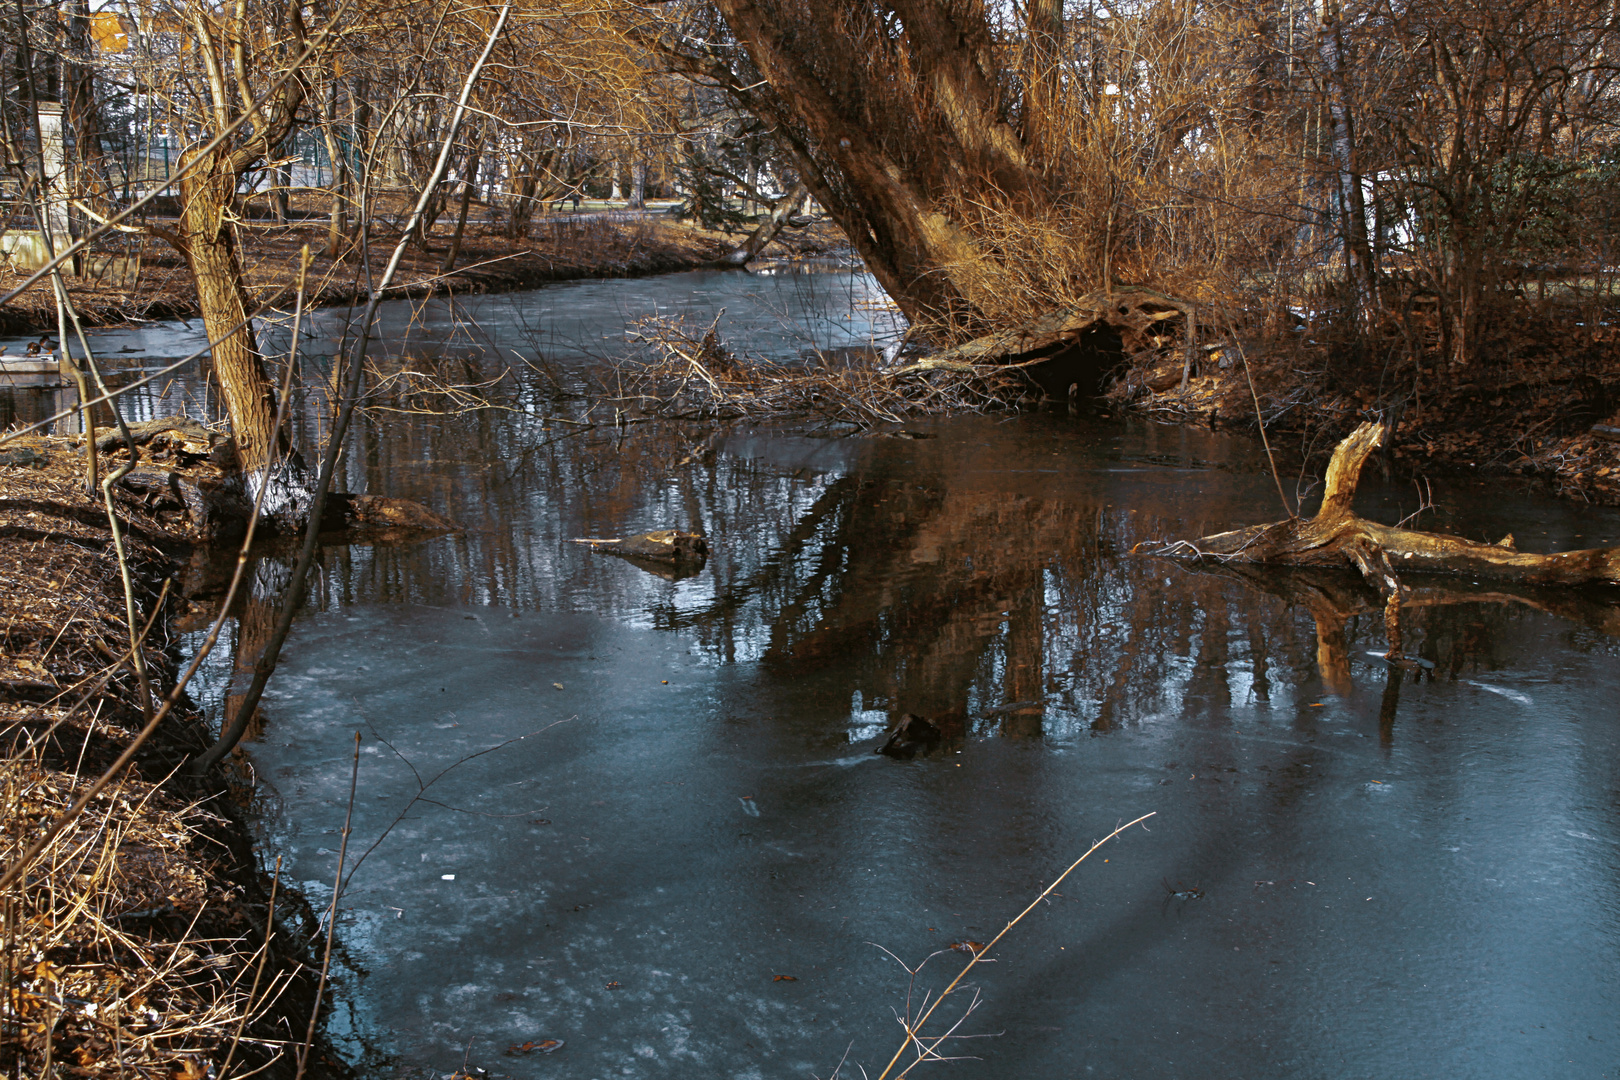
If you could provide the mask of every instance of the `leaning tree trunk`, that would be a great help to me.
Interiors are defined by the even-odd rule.
[[[808,193],[807,187],[801,180],[785,196],[778,200],[771,213],[765,221],[761,222],[744,242],[726,256],[722,261],[733,266],[744,266],[758,256],[780,233]]]
[[[714,0],[715,7],[745,49],[758,77],[721,79],[748,109],[769,122],[815,197],[837,221],[880,283],[912,321],[941,321],[962,326],[981,325],[1003,313],[1010,291],[1007,273],[950,208],[970,205],[1007,207],[1012,214],[1041,213],[1051,207],[1051,192],[1006,116],[1002,73],[985,9],[938,0],[896,0],[882,10],[851,3],[820,5],[767,4],[751,0]],[[892,49],[850,49],[842,33],[828,33],[827,24],[839,22]],[[715,77],[712,57],[688,57],[692,70]]]
[[[275,426],[276,396],[257,345],[234,234],[227,213],[237,176],[217,152],[195,169],[184,173],[180,183],[181,215],[177,232],[196,284],[199,306],[211,346],[211,363],[229,415],[241,470],[254,494],[288,447]],[[265,493],[264,512],[271,521],[282,521],[300,512],[296,478],[286,477]],[[181,157],[182,169],[192,160],[195,148]]]

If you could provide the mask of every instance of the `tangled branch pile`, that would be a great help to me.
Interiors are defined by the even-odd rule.
[[[822,352],[796,363],[735,355],[723,346],[717,332],[719,317],[704,330],[695,330],[681,316],[646,318],[633,325],[631,339],[649,348],[651,359],[626,361],[619,369],[621,400],[648,414],[683,418],[754,419],[809,416],[862,429],[903,422],[907,417],[940,412],[981,412],[999,408],[1028,393],[1031,385],[1014,365],[984,367],[916,365],[887,370],[865,363],[848,363]]]

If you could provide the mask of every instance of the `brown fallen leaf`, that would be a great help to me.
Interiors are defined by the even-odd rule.
[[[773,981],[798,981],[796,976],[779,974],[773,976]]]
[[[617,981],[610,981],[604,984],[604,989],[619,989],[621,984]]]
[[[527,1054],[535,1052],[549,1054],[560,1048],[563,1044],[563,1040],[553,1039],[532,1040],[510,1046],[506,1049],[505,1054],[513,1056]]]

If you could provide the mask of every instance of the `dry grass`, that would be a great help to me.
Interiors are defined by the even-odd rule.
[[[25,885],[0,898],[4,950],[0,975],[4,996],[4,1066],[38,1076],[201,1077],[229,1043],[240,1019],[264,1010],[284,986],[287,976],[280,972],[249,1001],[256,951],[248,934],[210,938],[199,928],[210,908],[234,907],[239,899],[211,871],[204,833],[226,823],[195,805],[181,805],[151,782],[127,779],[101,794],[37,859]],[[42,748],[23,739],[0,767],[0,799],[5,807],[6,827],[0,847],[9,866],[38,830],[67,808],[89,780],[69,770],[48,768]]]
[[[848,362],[822,353],[797,364],[733,355],[720,341],[715,323],[698,330],[681,317],[657,317],[636,322],[630,338],[646,347],[648,358],[626,360],[617,367],[618,389],[612,400],[647,415],[684,418],[741,419],[815,418],[860,429],[900,423],[914,416],[951,412],[980,412],[1000,408],[1028,391],[1030,385],[1012,366],[974,369],[906,367],[886,371],[874,361]]]
[[[0,892],[0,1076],[183,1079],[217,1076],[240,1031],[232,1072],[241,1076],[278,1060],[288,1033],[280,1013],[307,1005],[299,964],[288,959],[282,934],[261,979],[257,965],[266,955],[266,914],[254,872],[242,866],[243,835],[206,788],[177,770],[204,738],[195,715],[171,715],[130,765],[54,838],[18,881]],[[10,869],[131,742],[143,722],[139,691],[126,657],[129,644],[118,566],[103,510],[83,493],[80,453],[63,440],[31,440],[48,457],[44,468],[0,467],[0,664],[0,866]],[[172,681],[177,656],[160,616],[175,597],[161,583],[173,566],[159,545],[175,538],[157,511],[131,492],[117,492],[143,625],[152,623],[144,647],[147,666],[160,684]]]

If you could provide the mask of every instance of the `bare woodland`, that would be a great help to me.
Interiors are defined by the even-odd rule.
[[[1398,350],[1420,384],[1425,363],[1468,369],[1513,351],[1486,328],[1521,315],[1527,291],[1598,316],[1612,292],[1610,150],[1616,128],[1612,12],[1597,2],[1220,6],[1038,2],[1007,8],[957,0],[911,0],[879,5],[677,1],[517,6],[410,239],[425,249],[441,216],[455,224],[442,256],[451,270],[475,200],[491,226],[517,238],[555,201],[593,192],[639,205],[651,183],[710,220],[784,217],[808,190],[923,334],[946,342],[1011,327],[1120,285],[1148,286],[1205,308],[1205,326],[1284,340],[1303,323],[1357,352]],[[263,190],[257,211],[285,221],[291,192],[325,212],[331,254],[402,223],[379,219],[379,199],[421,186],[437,153],[459,76],[494,15],[493,7],[290,6],[241,0],[233,5],[22,6],[10,17],[8,123],[12,228],[29,224],[28,178],[41,173],[34,102],[60,103],[68,157],[58,188],[70,236],[105,246],[137,229],[172,244],[192,271],[246,463],[262,464],[273,395],[255,351],[240,263],[263,227],[246,192]],[[164,194],[112,229],[108,216],[161,189]],[[293,183],[292,165],[320,161],[315,185]]]
[[[900,423],[909,413],[997,407],[1028,357],[1106,330],[1130,356],[1129,392],[1171,394],[1182,417],[1204,411],[1198,388],[1227,372],[1261,429],[1314,412],[1336,437],[1376,412],[1339,447],[1320,513],[1183,543],[1166,551],[1220,561],[1354,566],[1383,597],[1393,658],[1414,569],[1533,584],[1615,583],[1613,550],[1537,556],[1379,525],[1350,512],[1356,476],[1373,448],[1427,424],[1443,437],[1534,400],[1543,413],[1509,444],[1528,459],[1538,438],[1585,430],[1620,407],[1620,373],[1613,355],[1620,134],[1620,12],[1599,0],[1270,0],[1266,3],[928,0],[519,0],[502,4],[165,0],[20,0],[0,14],[1,222],[11,258],[0,306],[45,296],[64,362],[87,404],[84,480],[52,474],[52,493],[105,551],[94,599],[129,641],[67,638],[76,666],[93,651],[112,663],[77,703],[12,718],[52,735],[100,694],[124,728],[96,749],[112,763],[95,783],[57,772],[46,750],[9,761],[0,789],[29,825],[6,835],[5,918],[78,919],[83,898],[19,886],[34,860],[117,881],[134,905],[159,885],[77,852],[80,816],[155,731],[184,691],[144,642],[167,596],[130,569],[128,477],[142,454],[81,332],[84,282],[120,282],[132,307],[166,258],[190,278],[230,424],[244,505],[254,505],[231,597],[257,523],[304,539],[284,593],[302,594],[350,416],[367,389],[366,329],[408,249],[451,276],[474,233],[520,245],[566,202],[639,212],[653,198],[736,240],[727,262],[741,266],[815,210],[830,218],[910,322],[912,343],[943,350],[894,370],[750,366],[701,328],[642,324],[675,359],[635,390],[672,415],[695,384],[722,418],[798,411],[857,426]],[[254,1066],[281,1057],[304,1075],[315,1033],[289,1032],[242,973],[273,950],[232,926],[242,942],[228,987],[206,980],[178,943],[142,962],[173,975],[176,1025],[128,1036],[84,1023],[82,1075],[224,1076],[246,1029]],[[303,311],[316,255],[368,303],[356,339],[336,362],[323,445],[293,446],[286,391],[299,358],[266,354],[254,321],[273,309]],[[29,973],[8,961],[1,988],[39,1030],[9,1051],[12,1065],[51,1069],[60,1005],[28,944]],[[211,767],[243,736],[298,604],[253,631],[264,655],[215,745],[188,729],[181,758]],[[246,275],[286,230],[315,223],[319,236],[266,291]],[[75,924],[73,946],[126,963],[133,945],[107,922]],[[134,1009],[127,987],[72,984],[71,995]],[[153,562],[161,527],[143,519],[136,554]],[[319,1012],[305,964],[296,1004]],[[47,687],[30,677],[7,682],[13,697]],[[162,810],[179,821],[196,805],[171,800]]]

